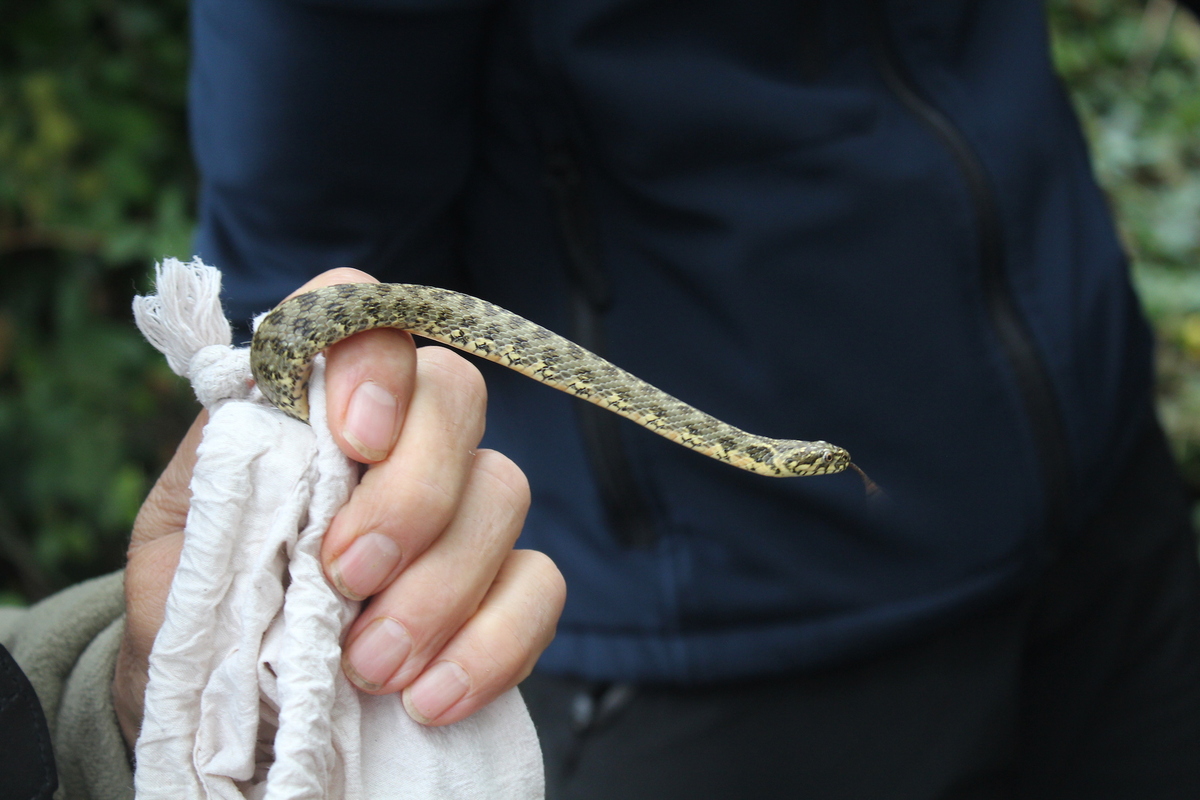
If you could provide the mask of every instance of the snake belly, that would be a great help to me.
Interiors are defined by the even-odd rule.
[[[330,286],[293,297],[279,305],[260,322],[251,344],[251,369],[263,395],[287,414],[306,422],[308,417],[307,391],[314,356],[335,343],[361,331],[395,327],[497,363],[622,416],[670,440],[715,459],[754,473],[780,477],[832,474],[853,466],[846,450],[826,442],[776,439],[750,434],[673,397],[563,337],[516,314],[475,297],[443,289],[418,285],[357,283]]]

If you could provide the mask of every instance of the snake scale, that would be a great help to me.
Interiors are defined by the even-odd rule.
[[[333,344],[361,331],[384,327],[404,330],[506,366],[547,385],[605,408],[684,446],[747,471],[770,476],[808,476],[837,473],[851,467],[860,474],[869,493],[874,485],[851,460],[846,450],[823,441],[782,440],[753,435],[708,415],[647,383],[576,344],[516,314],[475,297],[443,289],[418,285],[361,283],[329,286],[290,298],[265,317],[256,329],[251,346],[251,370],[262,393],[284,412],[303,421],[308,421],[307,388],[315,355]]]

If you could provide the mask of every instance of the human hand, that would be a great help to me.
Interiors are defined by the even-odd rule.
[[[476,448],[483,433],[486,391],[477,369],[462,357],[442,347],[415,348],[410,335],[389,329],[362,333],[331,347],[325,355],[329,428],[347,456],[370,466],[344,508],[336,515],[323,542],[322,559],[328,578],[344,596],[368,600],[345,637],[343,663],[348,678],[372,695],[402,691],[405,708],[419,722],[440,726],[465,718],[526,677],[551,638],[565,598],[565,584],[555,565],[541,553],[512,549],[529,503],[529,488],[522,472],[502,454]],[[205,415],[201,414],[144,504],[133,529],[126,575],[127,622],[113,689],[118,718],[131,748],[140,724],[149,650],[162,620],[167,592],[178,561],[190,494],[188,488]],[[309,282],[296,293],[339,283],[374,281],[357,270],[333,270]]]

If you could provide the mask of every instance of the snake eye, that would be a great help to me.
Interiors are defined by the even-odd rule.
[[[833,451],[827,449],[822,451],[820,456],[822,463],[829,464],[833,462],[835,457]]]

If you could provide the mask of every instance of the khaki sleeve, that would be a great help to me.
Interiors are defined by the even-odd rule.
[[[26,609],[0,609],[0,639],[24,671],[40,699],[50,729],[60,780],[56,800],[114,800],[133,797],[132,771],[112,703],[110,686],[124,625],[123,573],[118,572],[73,586]]]

